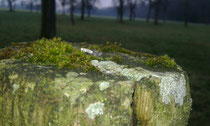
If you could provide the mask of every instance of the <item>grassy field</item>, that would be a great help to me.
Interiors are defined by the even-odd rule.
[[[76,20],[76,26],[71,25],[69,16],[57,16],[57,36],[62,38],[67,41],[76,42],[103,43],[107,41],[114,42],[120,42],[125,47],[137,51],[151,53],[159,55],[167,54],[175,59],[177,63],[183,67],[188,72],[190,79],[191,92],[193,100],[193,107],[189,124],[191,126],[197,126],[201,125],[205,126],[209,125],[210,111],[210,26],[198,24],[192,24],[187,28],[184,27],[182,23],[163,23],[158,26],[155,26],[151,23],[147,23],[143,21],[130,22],[128,21],[123,24],[119,24],[116,20],[100,18],[92,18],[85,21]],[[39,39],[40,29],[40,13],[18,12],[12,13],[5,11],[0,11],[0,48],[8,45],[12,42],[16,42],[31,41]]]

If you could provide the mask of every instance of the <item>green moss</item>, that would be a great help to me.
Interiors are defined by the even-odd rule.
[[[22,59],[28,62],[33,63],[39,65],[53,65],[57,66],[61,68],[81,68],[86,71],[93,70],[97,70],[97,68],[93,66],[90,62],[92,60],[110,60],[119,63],[123,63],[123,58],[117,53],[122,53],[131,55],[137,57],[141,57],[144,59],[146,59],[144,63],[149,66],[152,67],[170,68],[174,68],[176,64],[173,59],[170,58],[166,55],[158,57],[153,56],[153,55],[135,52],[121,47],[121,44],[117,43],[112,43],[108,42],[104,45],[100,44],[101,45],[87,45],[86,43],[82,43],[82,46],[86,46],[88,49],[95,50],[100,52],[109,53],[114,53],[114,55],[110,57],[105,57],[101,58],[89,55],[85,53],[80,51],[79,49],[73,48],[71,44],[61,40],[60,38],[49,39],[43,39],[30,43],[13,43],[9,48],[7,47],[0,51],[0,60],[3,59],[11,58]]]
[[[7,59],[11,57],[13,54],[14,56],[14,51],[11,50],[13,49],[11,49],[7,47],[3,49],[0,51],[0,60],[3,59]]]
[[[111,57],[111,60],[117,63],[122,63],[123,62],[123,58],[119,55],[113,55],[115,56]]]
[[[169,55],[165,55],[163,56],[155,57],[151,57],[146,59],[145,64],[148,66],[154,67],[169,68],[174,68],[176,65],[175,61],[169,57],[167,56]]]
[[[40,65],[55,65],[61,68],[67,67],[68,68],[81,68],[86,71],[88,70],[95,69],[97,69],[89,62],[94,59],[98,59],[97,57],[91,56],[86,54],[82,52],[78,49],[73,48],[71,44],[61,40],[60,38],[55,38],[48,40],[49,39],[44,39],[38,40],[34,42],[29,46],[27,46],[18,51],[16,55],[14,57],[17,59],[22,59],[27,61],[28,62]]]

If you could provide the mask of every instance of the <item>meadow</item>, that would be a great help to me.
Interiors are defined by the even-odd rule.
[[[98,18],[96,17],[87,19],[84,21],[80,21],[78,16],[76,19],[76,26],[71,26],[70,17],[58,15],[57,18],[57,36],[67,41],[72,42],[104,43],[108,41],[111,42],[121,42],[123,47],[136,51],[150,53],[158,55],[162,55],[167,54],[175,60],[188,73],[190,80],[191,93],[193,100],[193,107],[189,124],[191,126],[197,126],[201,125],[205,126],[209,126],[210,110],[210,26],[199,24],[190,24],[189,27],[184,27],[183,23],[174,22],[160,23],[160,25],[156,26],[152,23],[147,23],[144,21],[140,20],[132,22],[126,20],[124,24],[118,23],[116,19],[104,18]],[[0,11],[0,48],[7,46],[12,42],[27,42],[39,39],[40,33],[41,17],[40,13],[18,12],[13,13],[6,11]]]

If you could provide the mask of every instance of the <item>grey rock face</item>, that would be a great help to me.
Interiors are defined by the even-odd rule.
[[[39,66],[17,60],[8,59],[0,61],[0,125],[5,126],[9,125],[20,126],[24,125],[29,126],[35,125],[40,126],[133,126],[137,125],[141,126],[185,126],[187,125],[191,107],[191,99],[189,85],[189,81],[186,73],[179,68],[179,70],[172,71],[147,69],[146,67],[139,65],[129,67],[125,64],[118,64],[112,61],[106,61],[92,60],[91,62],[101,73],[92,71],[86,72],[79,70],[65,69],[61,69],[53,67],[47,67]],[[142,60],[128,55],[122,55],[128,59],[133,59],[129,62],[138,62]]]

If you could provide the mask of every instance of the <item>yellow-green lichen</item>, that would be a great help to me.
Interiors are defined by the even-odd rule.
[[[169,55],[163,55],[165,56],[153,57],[147,58],[145,62],[146,65],[151,67],[155,67],[168,68],[174,68],[176,65],[175,61],[169,57],[167,56]]]

